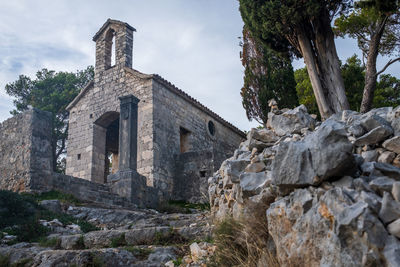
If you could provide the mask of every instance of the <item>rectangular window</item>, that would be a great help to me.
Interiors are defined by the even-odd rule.
[[[81,158],[81,154],[77,154],[77,159],[80,160]]]
[[[181,127],[180,128],[180,152],[183,153],[188,152],[190,148],[190,144],[189,141],[191,132]]]

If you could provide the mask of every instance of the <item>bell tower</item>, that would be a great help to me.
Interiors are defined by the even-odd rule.
[[[96,52],[95,73],[98,74],[101,72],[114,67],[120,67],[118,68],[127,67],[132,68],[133,40],[133,32],[136,31],[133,27],[126,23],[116,20],[108,19],[95,35],[92,40],[96,42]],[[115,58],[115,62],[111,61]]]

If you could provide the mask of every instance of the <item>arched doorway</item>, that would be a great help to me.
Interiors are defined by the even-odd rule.
[[[97,159],[97,164],[94,164],[93,167],[94,181],[104,183],[107,181],[107,176],[114,173],[118,171],[119,153],[119,113],[114,111],[110,111],[105,113],[99,118],[94,122],[94,138],[93,142],[94,146],[94,152],[98,155],[94,155],[95,159]]]

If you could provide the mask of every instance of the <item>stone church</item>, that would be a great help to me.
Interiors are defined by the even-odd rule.
[[[130,198],[134,202],[146,202],[148,198],[160,200],[172,199],[190,201],[200,201],[203,194],[207,194],[207,180],[220,166],[223,160],[231,156],[234,150],[245,137],[244,133],[178,88],[158,75],[142,73],[132,68],[133,40],[134,28],[128,24],[120,21],[108,19],[92,39],[96,44],[95,80],[88,84],[67,107],[70,114],[67,153],[67,163],[66,174],[99,183],[109,184],[116,193]]]

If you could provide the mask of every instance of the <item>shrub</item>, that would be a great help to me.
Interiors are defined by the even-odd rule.
[[[111,247],[118,247],[125,246],[126,244],[125,238],[125,234],[121,234],[119,237],[113,238],[111,240]]]
[[[39,223],[39,219],[50,220],[57,219],[64,224],[70,224],[74,223],[80,226],[82,231],[86,233],[90,231],[98,230],[98,228],[92,224],[86,221],[74,218],[75,217],[62,213],[55,213],[45,209],[37,204],[37,201],[45,199],[53,199],[56,195],[60,198],[72,200],[71,196],[54,191],[36,195],[30,194],[20,194],[9,191],[0,190],[0,232],[4,231],[9,234],[18,236],[15,242],[35,242],[44,237],[48,232],[48,228]]]
[[[249,216],[239,221],[229,218],[228,218],[219,223],[216,227],[214,234],[214,244],[217,246],[213,260],[215,266],[279,266],[278,262],[276,258],[275,251],[269,251],[268,249],[267,242],[269,238],[266,218],[254,216]]]
[[[0,254],[0,266],[2,266],[6,267],[10,265],[9,263],[10,257],[8,254]]]

